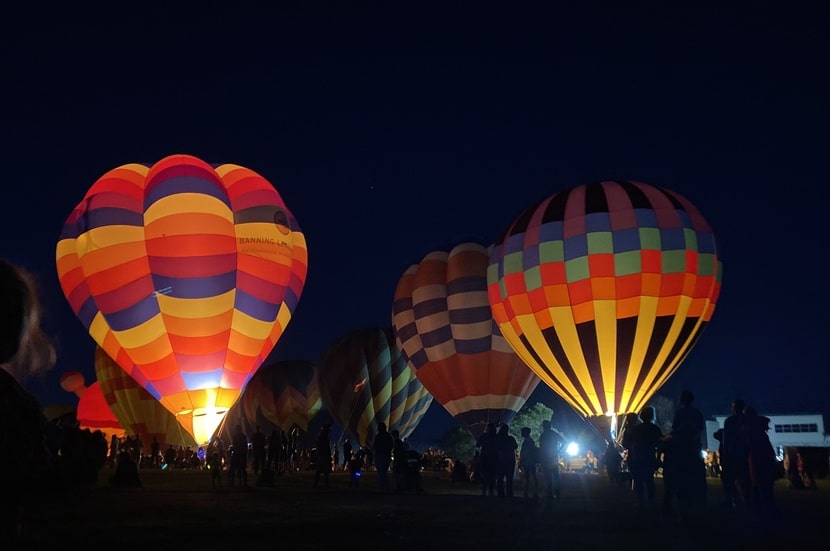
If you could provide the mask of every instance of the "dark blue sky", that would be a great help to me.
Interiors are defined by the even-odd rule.
[[[353,328],[390,324],[394,287],[404,270],[429,252],[472,239],[488,245],[525,208],[564,188],[603,179],[634,179],[675,190],[696,204],[715,230],[724,264],[723,290],[712,321],[692,353],[660,393],[674,398],[684,386],[693,389],[705,416],[725,412],[737,394],[765,413],[822,412],[830,422],[830,373],[826,350],[828,319],[826,191],[829,111],[827,7],[677,9],[663,2],[624,9],[579,2],[580,9],[524,7],[509,2],[496,11],[470,3],[461,8],[413,9],[413,2],[391,2],[376,10],[336,8],[305,12],[185,10],[159,5],[139,11],[99,6],[92,12],[11,7],[0,25],[3,100],[1,131],[4,181],[3,255],[31,269],[38,277],[46,309],[46,327],[58,347],[59,361],[52,373],[25,383],[45,404],[72,401],[57,382],[64,370],[82,370],[91,382],[94,344],[71,312],[58,286],[53,253],[63,220],[93,182],[107,170],[128,162],[154,162],[171,153],[190,153],[211,162],[241,164],[259,172],[275,185],[307,234],[310,269],[298,310],[271,357],[319,360],[326,345]],[[412,438],[438,435],[453,422],[437,403]],[[545,387],[530,399],[566,409]]]

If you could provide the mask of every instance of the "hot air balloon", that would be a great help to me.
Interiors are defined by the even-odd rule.
[[[308,434],[312,422],[321,410],[322,406],[316,364],[305,360],[283,360],[277,362],[264,364],[251,379],[237,402],[228,413],[217,435],[224,437],[225,442],[230,441],[230,433],[235,426],[242,425],[244,433],[251,435],[258,424],[266,434],[275,428],[288,434],[295,433],[299,436]]]
[[[88,429],[92,431],[100,430],[108,442],[114,434],[118,439],[125,435],[125,430],[109,406],[97,381],[89,385],[80,397],[76,413],[76,418],[81,429]]]
[[[63,390],[75,394],[79,399],[87,389],[85,383],[85,379],[82,373],[75,371],[67,371],[60,376],[60,385]]]
[[[198,442],[204,444],[283,333],[297,305],[307,273],[307,250],[303,233],[273,186],[253,170],[231,164],[212,166],[190,155],[171,155],[151,166],[129,164],[113,169],[97,180],[66,220],[55,251],[58,276],[68,302],[95,342],[146,390],[166,407]]]
[[[395,292],[392,319],[396,341],[407,361],[417,374],[417,378],[458,423],[478,439],[488,423],[509,423],[541,381],[510,347],[493,320],[488,299],[487,282],[488,250],[481,244],[469,242],[457,245],[449,251],[435,251],[426,255],[420,263],[409,267],[398,282]]]
[[[355,437],[356,441],[364,445],[371,445],[379,422],[384,422],[389,430],[399,430],[401,438],[406,438],[413,432],[431,403],[433,398],[420,382],[405,360],[396,344],[391,327],[358,329],[350,332],[327,347],[319,366],[320,389],[324,406],[338,424]]]
[[[139,435],[144,443],[149,444],[155,437],[162,451],[170,444],[177,448],[197,445],[192,435],[183,429],[174,415],[135,381],[99,347],[95,348],[94,365],[98,383],[107,403],[127,433],[131,436]]]
[[[712,316],[721,286],[721,264],[712,230],[695,206],[677,193],[638,182],[603,182],[575,187],[553,195],[528,209],[509,226],[492,250],[488,270],[489,297],[494,317],[508,342],[543,381],[578,412],[592,419],[640,410],[686,358]]]

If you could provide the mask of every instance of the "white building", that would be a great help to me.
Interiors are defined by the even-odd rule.
[[[825,432],[824,423],[822,414],[800,414],[776,415],[762,414],[770,419],[770,429],[768,433],[773,448],[780,454],[785,447],[830,447],[830,435]],[[714,438],[714,434],[718,429],[723,427],[723,422],[729,415],[714,415],[714,421],[706,421],[706,431],[707,435],[706,444],[709,450],[718,450],[718,441]]]

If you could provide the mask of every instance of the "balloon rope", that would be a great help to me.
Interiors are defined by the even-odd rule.
[[[358,392],[354,393],[354,398],[351,411],[348,416],[346,424],[343,428],[340,435],[339,439],[336,441],[336,445],[340,443],[345,436],[345,432],[349,431],[348,427],[357,408],[358,402],[359,393],[363,392],[365,388],[365,385],[363,385],[358,388]],[[368,446],[368,442],[364,444]],[[360,443],[358,440],[358,446]],[[371,402],[371,396],[370,399]]]
[[[228,413],[229,411],[225,413],[225,414],[222,418],[217,428],[214,432],[212,436],[217,436],[222,433],[223,429],[224,431],[225,424],[227,421]]]

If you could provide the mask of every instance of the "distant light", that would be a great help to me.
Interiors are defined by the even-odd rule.
[[[579,446],[576,442],[572,442],[568,444],[566,448],[566,452],[569,456],[574,457],[578,455],[579,451]]]

